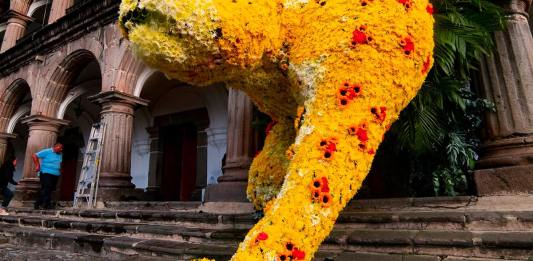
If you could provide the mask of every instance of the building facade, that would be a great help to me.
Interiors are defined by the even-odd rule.
[[[60,200],[71,200],[80,170],[84,148],[93,124],[101,121],[106,124],[100,183],[100,200],[150,199],[169,200],[199,200],[205,192],[208,201],[245,201],[247,171],[258,144],[252,125],[254,107],[244,94],[221,84],[197,89],[181,82],[167,79],[164,74],[148,67],[134,57],[117,25],[119,0],[5,0],[0,2],[0,38],[2,43],[0,53],[0,161],[15,156],[18,162],[16,196],[19,201],[32,199],[40,185],[31,162],[32,154],[59,141],[65,144],[63,173],[59,193]],[[532,23],[528,23],[531,0],[514,0],[505,7],[509,14],[508,31],[496,33],[497,54],[487,58],[481,69],[482,78],[481,93],[496,103],[498,113],[488,116],[484,153],[475,176],[479,195],[533,192],[533,52]]]

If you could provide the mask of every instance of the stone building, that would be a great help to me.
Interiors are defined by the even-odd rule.
[[[18,162],[16,197],[17,201],[29,200],[40,186],[31,162],[31,154],[60,140],[64,145],[64,172],[59,190],[59,199],[71,201],[82,159],[82,155],[92,124],[102,121],[107,124],[101,165],[100,200],[118,200],[147,197],[168,201],[199,200],[205,188],[207,201],[243,201],[248,168],[258,143],[258,138],[251,125],[254,115],[254,107],[245,95],[221,84],[197,89],[180,82],[167,79],[163,74],[148,67],[134,57],[116,25],[119,0],[2,0],[0,4],[0,37],[2,41],[0,59],[0,161],[14,154]],[[497,54],[487,59],[482,68],[482,94],[495,102],[499,113],[488,116],[485,149],[475,176],[479,194],[484,195],[533,191],[533,40],[528,15],[531,0],[513,0],[506,8],[511,18],[508,23],[508,31],[496,34]]]

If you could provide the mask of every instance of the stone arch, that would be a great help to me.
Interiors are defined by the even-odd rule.
[[[36,11],[44,6],[51,4],[51,0],[39,0],[37,1],[33,1],[29,8],[27,15],[28,17],[32,17]]]
[[[0,93],[0,132],[7,132],[7,129],[11,120],[14,115],[16,110],[25,102],[24,99],[28,97],[31,98],[31,92],[30,88],[28,84],[24,79],[19,78],[14,80],[11,84]]]
[[[37,102],[36,106],[32,106],[32,114],[36,114],[51,117],[55,117],[69,90],[73,88],[73,81],[77,78],[84,68],[85,68],[92,62],[97,62],[99,67],[98,72],[101,75],[100,65],[97,58],[91,51],[84,49],[79,49],[70,54],[60,62],[51,75],[48,82],[42,91],[42,95]]]
[[[51,6],[51,0],[37,0],[32,2],[27,11],[27,16],[32,18],[32,21],[28,22],[28,24],[25,31],[25,35],[30,34],[41,28],[47,24]]]
[[[130,94],[134,94],[137,88],[137,85],[131,83],[137,83],[144,74],[144,81],[146,81],[156,70],[150,68],[146,66],[143,62],[136,58],[130,50],[127,47],[123,54],[116,70],[116,74],[112,84],[109,86],[113,86],[118,91]],[[140,95],[140,90],[142,90],[142,85],[139,91],[137,97]]]

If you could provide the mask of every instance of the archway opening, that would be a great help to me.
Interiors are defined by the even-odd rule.
[[[225,133],[227,113],[227,94],[224,86],[215,86],[203,88],[195,88],[174,80],[168,80],[161,72],[154,72],[145,80],[139,93],[141,98],[149,100],[151,105],[136,112],[132,157],[132,175],[133,181],[138,188],[146,188],[147,199],[167,201],[199,201],[202,197],[202,191],[212,178],[216,183],[216,177],[221,173],[223,153],[225,149]],[[210,99],[217,100],[221,104],[214,104]],[[218,143],[213,139],[217,135]],[[219,140],[223,135],[223,141]],[[222,130],[223,134],[218,133]]]
[[[101,75],[99,62],[94,58],[87,61],[83,61],[83,65],[78,64],[73,66],[76,70],[71,72],[75,74],[67,84],[67,88],[66,93],[58,110],[57,118],[66,120],[70,123],[61,129],[57,141],[64,145],[62,169],[62,174],[58,186],[57,198],[61,201],[69,201],[73,199],[74,194],[82,167],[86,143],[89,138],[91,129],[93,124],[99,122],[101,108],[97,105],[89,101],[87,97],[97,94],[101,89]]]
[[[28,22],[28,24],[25,31],[25,35],[29,35],[34,32],[47,25],[51,9],[51,0],[38,0],[40,1],[35,1],[31,4],[27,15],[32,18],[32,21]]]
[[[8,161],[16,158],[17,165],[15,170],[14,179],[18,181],[23,177],[23,169],[26,149],[29,131],[28,125],[20,122],[24,117],[29,116],[32,100],[31,91],[29,86],[26,81],[19,79],[11,84],[6,90],[2,96],[2,101],[4,109],[1,113],[0,127],[2,131],[8,134],[12,134],[14,138],[9,139],[3,160]],[[12,190],[16,190],[14,186],[10,185]]]

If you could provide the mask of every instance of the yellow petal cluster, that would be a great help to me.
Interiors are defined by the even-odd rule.
[[[265,148],[255,159],[250,170],[248,196],[257,208],[269,207],[266,215],[250,230],[232,260],[311,260],[317,249],[330,232],[340,212],[355,194],[366,176],[385,132],[419,90],[432,63],[433,39],[433,18],[427,10],[428,0],[160,0],[122,0],[120,22],[138,55],[151,65],[176,79],[200,86],[223,81],[230,86],[245,91],[259,108],[278,122],[267,137]]]

